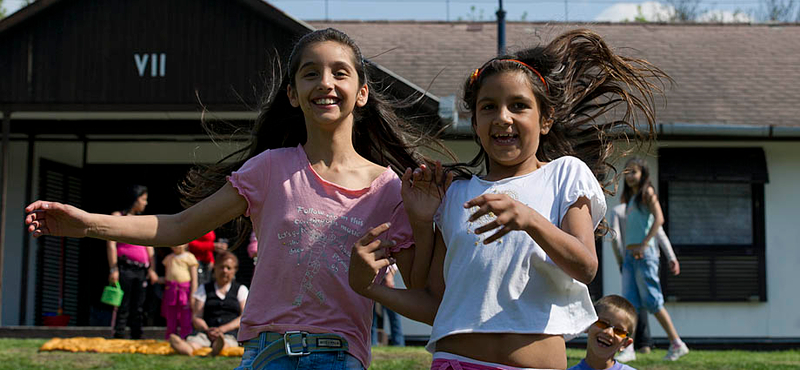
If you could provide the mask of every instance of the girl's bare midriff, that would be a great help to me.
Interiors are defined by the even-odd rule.
[[[485,333],[469,333],[446,336],[436,342],[436,352],[446,352],[485,362],[489,362],[518,367],[545,369],[565,369],[567,364],[565,350],[565,342],[562,336],[539,334]]]

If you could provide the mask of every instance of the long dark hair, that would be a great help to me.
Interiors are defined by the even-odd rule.
[[[478,94],[487,77],[506,71],[522,71],[528,78],[539,106],[541,119],[552,121],[549,133],[541,135],[536,157],[542,161],[551,161],[563,156],[574,156],[585,162],[594,174],[607,194],[612,194],[616,176],[608,176],[616,171],[612,164],[617,154],[613,140],[633,138],[638,145],[654,137],[656,120],[654,93],[662,93],[665,81],[672,81],[667,74],[645,60],[617,55],[597,33],[582,28],[563,33],[544,46],[538,46],[491,59],[478,69],[480,73],[467,79],[463,86],[463,109],[470,113],[474,132],[476,121],[476,107]],[[451,167],[462,177],[471,176],[475,170],[489,172],[488,155],[482,147],[470,162],[456,164]],[[612,113],[606,121],[599,122],[600,117]],[[604,221],[599,230],[607,230]],[[643,117],[645,125],[638,124]],[[476,143],[481,143],[475,134]]]
[[[369,92],[367,103],[354,111],[353,144],[356,151],[371,162],[390,167],[399,174],[409,167],[413,168],[430,161],[417,150],[423,147],[452,156],[447,148],[436,139],[439,133],[427,132],[413,124],[398,112],[411,106],[422,97],[410,97],[404,100],[394,99],[379,88],[370,78],[371,63],[364,59],[359,48],[349,36],[338,30],[329,28],[305,34],[295,45],[288,59],[288,69],[285,74],[278,72],[279,78],[267,79],[267,88],[260,103],[258,115],[254,122],[246,145],[214,165],[193,168],[180,186],[183,207],[194,205],[212,194],[225,185],[227,176],[251,158],[268,149],[294,147],[307,141],[307,134],[303,114],[300,108],[292,107],[287,94],[287,86],[295,87],[295,76],[299,68],[303,52],[311,45],[321,42],[332,41],[349,47],[353,54],[353,64],[357,72],[360,85],[368,84]],[[249,234],[249,223],[241,216],[237,220],[240,239]]]
[[[649,169],[645,161],[642,158],[634,157],[628,160],[625,165],[626,170],[631,166],[635,166],[640,169],[641,175],[637,191],[634,195],[632,187],[628,186],[627,181],[623,181],[623,190],[621,196],[621,202],[627,204],[632,198],[637,207],[641,207],[645,204],[644,199],[645,190],[648,188],[653,187],[649,177]]]
[[[123,194],[123,198],[120,204],[121,206],[121,213],[125,215],[129,214],[139,197],[149,192],[147,186],[141,185],[136,184],[134,185],[130,185],[126,187]]]
[[[613,182],[605,180],[610,171],[615,171],[610,159],[616,154],[613,141],[622,137],[633,137],[640,141],[653,138],[655,130],[655,105],[654,92],[662,93],[664,81],[672,81],[663,71],[645,60],[617,55],[596,32],[580,29],[563,33],[546,45],[525,49],[513,54],[493,58],[483,65],[477,78],[468,77],[463,86],[462,107],[470,113],[474,131],[476,120],[475,110],[479,91],[487,77],[506,71],[522,71],[528,77],[539,106],[541,119],[553,121],[549,133],[541,136],[536,156],[540,161],[549,161],[568,155],[577,157],[584,161],[598,178],[606,191],[610,193],[606,186]],[[488,172],[488,156],[481,146],[477,155],[469,162],[455,166],[462,174],[469,168],[482,168]],[[613,119],[605,122],[597,122],[605,113],[613,113]],[[515,61],[520,61],[537,70],[541,77],[524,65]],[[636,120],[645,119],[645,124],[642,128]],[[548,86],[542,83],[543,78]],[[476,135],[475,140],[480,145]]]

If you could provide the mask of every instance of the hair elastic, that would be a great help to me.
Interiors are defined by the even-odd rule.
[[[527,64],[519,60],[515,59],[494,59],[500,61],[509,61],[517,63],[524,66],[538,76],[545,88],[545,90],[549,92],[549,87],[542,75],[534,68]],[[471,74],[470,79],[470,85],[472,85],[478,78],[483,71],[493,60],[488,62],[483,66],[481,68],[477,69]]]

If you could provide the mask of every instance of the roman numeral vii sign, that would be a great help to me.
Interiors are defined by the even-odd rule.
[[[144,77],[149,67],[151,77],[164,77],[166,68],[166,53],[161,53],[141,54],[135,53],[134,58],[139,77]]]

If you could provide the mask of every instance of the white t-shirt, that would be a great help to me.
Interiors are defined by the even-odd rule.
[[[237,293],[237,299],[240,303],[242,302],[246,302],[249,291],[248,291],[247,287],[241,284]],[[200,285],[193,296],[197,300],[201,302],[205,302],[207,297],[204,285]],[[225,300],[225,295],[220,295],[219,291],[221,288],[214,282],[215,293],[220,300]],[[227,292],[230,288],[231,283],[227,283],[226,286],[222,287]]]
[[[606,211],[605,199],[601,186],[586,164],[574,157],[561,157],[526,175],[494,181],[486,181],[474,176],[469,180],[456,181],[450,186],[434,220],[442,233],[447,249],[443,272],[446,289],[435,319],[427,350],[433,351],[436,341],[446,336],[461,333],[538,333],[560,335],[570,338],[578,335],[597,319],[586,285],[572,278],[557,266],[525,231],[513,231],[491,244],[485,245],[481,242],[495,231],[477,235],[473,231],[495,217],[486,215],[473,222],[467,220],[478,208],[465,209],[462,204],[480,195],[493,193],[506,194],[530,207],[559,227],[569,207],[581,197],[589,198],[594,228],[601,221]]]

